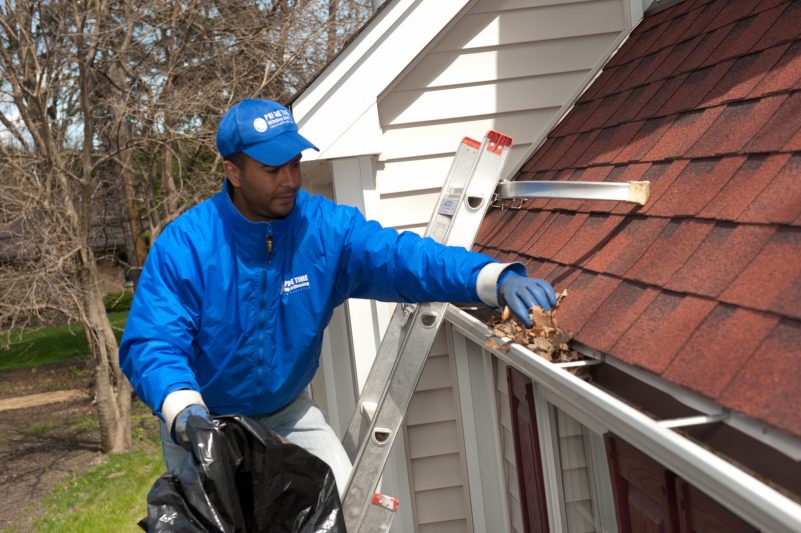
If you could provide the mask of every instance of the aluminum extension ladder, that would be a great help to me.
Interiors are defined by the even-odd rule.
[[[354,466],[343,500],[346,526],[350,533],[388,531],[399,500],[375,492],[396,436],[401,425],[447,307],[447,303],[435,302],[416,304],[399,304],[390,321],[363,389],[355,412],[343,440],[343,445]],[[471,247],[485,213],[491,202],[511,147],[511,138],[491,130],[481,143],[469,138],[463,139],[458,148],[425,235],[445,244]]]
[[[398,505],[397,499],[375,492],[396,436],[402,423],[448,304],[439,303],[399,304],[392,317],[364,386],[356,409],[343,440],[343,445],[355,467],[343,499],[346,527],[352,533],[374,533],[388,530]],[[645,205],[650,193],[648,181],[633,181],[625,183],[603,182],[533,181],[514,182],[500,181],[502,169],[511,149],[511,138],[491,130],[480,143],[467,137],[460,143],[425,235],[445,244],[470,248],[488,207],[492,202],[510,199],[539,198],[621,201]]]

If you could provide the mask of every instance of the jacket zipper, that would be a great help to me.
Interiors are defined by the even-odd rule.
[[[267,289],[267,275],[268,265],[271,261],[271,257],[273,245],[272,235],[271,230],[268,230],[266,239],[267,263],[262,271],[261,280],[260,308],[259,317],[259,362],[258,367],[259,383],[262,383],[263,368],[265,364],[265,344],[264,340],[266,324],[265,323],[265,313]]]

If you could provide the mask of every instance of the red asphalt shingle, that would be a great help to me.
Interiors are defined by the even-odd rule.
[[[774,155],[752,155],[740,166],[736,173],[716,197],[710,201],[698,214],[700,217],[734,221],[741,215],[773,179],[776,174],[786,163],[790,159],[790,154],[776,154]]]
[[[703,36],[699,35],[691,39],[685,40],[672,47],[666,48],[667,54],[665,59],[651,75],[651,80],[662,80],[676,74],[693,51],[703,39]]]
[[[590,319],[605,300],[620,284],[621,280],[617,278],[593,273],[589,271],[582,271],[568,286],[556,285],[557,291],[567,287],[569,296],[560,308],[558,317],[560,326],[566,331],[572,333],[579,331],[586,322]]]
[[[654,96],[661,91],[662,86],[666,83],[665,80],[659,80],[636,88],[632,91],[626,104],[623,108],[619,109],[617,113],[610,122],[612,124],[629,124],[635,116],[639,115],[646,104],[649,103]]]
[[[784,147],[801,129],[801,90],[790,94],[783,102],[771,119],[766,122],[759,133],[744,147],[744,151],[751,153],[768,152],[776,151],[776,147]]]
[[[579,214],[556,212],[553,216],[548,231],[542,232],[537,240],[529,243],[528,254],[533,257],[540,257],[553,258],[557,253],[582,225],[589,215],[587,214]]]
[[[624,79],[619,85],[615,86],[615,90],[621,91],[630,90],[639,86],[655,78],[653,74],[670,56],[671,52],[671,48],[666,48],[660,51],[650,54],[637,61],[630,62],[631,67],[626,73],[627,77],[620,76]],[[614,86],[610,83],[610,87]]]
[[[662,115],[669,115],[684,111],[696,109],[706,96],[732,68],[734,61],[730,60],[725,62],[713,64],[690,73],[683,84],[673,95],[656,113]]]
[[[775,174],[770,182],[760,194],[738,218],[738,221],[747,222],[785,224],[792,224],[797,217],[801,203],[801,168],[801,154],[793,154],[780,171]]]
[[[752,13],[756,7],[758,3],[751,0],[730,0],[726,2],[725,9],[721,10],[715,18],[708,24],[708,29],[715,29],[735,22],[746,17]]]
[[[798,408],[798,400],[801,396],[801,380],[797,379],[801,372],[801,322],[794,320],[783,320],[768,336],[719,398],[722,403],[746,414],[794,434],[796,438],[801,437],[801,412]]]
[[[690,336],[715,306],[715,302],[708,299],[688,296],[662,291],[636,319],[611,350],[620,358],[658,374],[664,371]]]
[[[703,106],[714,106],[736,100],[746,98],[763,79],[766,75],[787,50],[790,44],[782,44],[762,51],[739,57],[721,80],[706,96],[703,102]]]
[[[626,278],[638,280],[651,285],[663,285],[678,269],[682,267],[714,227],[714,222],[690,219],[671,219],[642,257],[624,274]]]
[[[782,12],[780,17],[775,21],[773,25],[758,42],[754,45],[754,49],[761,47],[767,47],[791,40],[797,40],[801,32],[801,5],[797,1],[781,2],[787,8]]]
[[[717,64],[731,58],[748,53],[761,39],[779,17],[786,6],[782,5],[738,21],[724,40],[706,61]],[[729,12],[728,8],[724,13]]]
[[[696,390],[711,398],[717,398],[747,361],[769,333],[780,320],[777,316],[719,303],[692,335],[663,374],[665,378]]]
[[[676,118],[666,130],[664,134],[641,159],[648,161],[657,161],[675,158],[683,156],[690,147],[698,141],[715,121],[724,109],[722,106],[684,113]]]
[[[694,21],[680,38],[682,40],[705,34],[708,30],[712,29],[711,24],[720,13],[727,7],[726,2],[717,1],[708,3],[691,12]]]
[[[784,93],[763,98],[758,100],[744,101],[730,103],[707,132],[705,136],[694,145],[685,155],[690,158],[705,157],[735,153],[739,153],[743,148],[776,112],[787,97]]]
[[[645,121],[634,136],[627,144],[623,144],[623,149],[617,153],[613,161],[615,163],[639,162],[667,132],[675,119],[675,117],[664,117],[660,118],[656,118]],[[640,124],[640,122],[634,122],[631,124]]]
[[[635,365],[790,434],[801,437],[801,380],[787,378],[801,374],[801,2],[788,0],[684,0],[644,20],[520,172],[518,179],[625,182],[642,180],[650,182],[650,198],[644,207],[625,202],[530,199],[518,214],[488,215],[478,241],[482,249],[500,258],[528,262],[530,271],[569,291],[559,313],[560,324],[581,343]]]
[[[763,78],[751,92],[748,96],[752,98],[761,97],[773,93],[785,90],[792,87],[801,79],[801,40],[796,40],[787,49],[779,60],[777,64],[767,71]]]
[[[798,297],[801,257],[801,228],[780,228],[772,236],[770,240],[730,286],[720,296],[720,300],[749,308],[775,312],[780,315],[789,316],[801,320],[801,301]]]
[[[625,217],[618,215],[590,214],[583,217],[583,223],[557,253],[552,257],[556,261],[567,264],[581,264],[599,248],[603,245],[606,238],[615,231],[620,224],[624,221]],[[576,220],[582,220],[577,215]]]
[[[507,224],[511,229],[504,234],[504,238],[495,239],[494,242],[502,249],[516,251],[521,250],[532,237],[532,235],[537,234],[543,226],[547,224],[552,214],[548,212],[533,210],[506,210],[514,217]]]
[[[641,258],[669,222],[669,219],[660,218],[628,217],[624,223],[616,227],[603,247],[597,251],[584,262],[583,266],[591,270],[617,275],[622,275],[635,263]]]
[[[679,270],[663,286],[673,291],[700,294],[711,297],[716,297],[751,263],[777,229],[769,226],[741,225],[725,222],[718,222],[701,244]]]
[[[697,214],[726,184],[746,159],[742,155],[717,159],[698,159],[690,161],[672,183],[647,211],[648,215],[665,216],[692,216]]]
[[[607,353],[617,341],[636,319],[660,293],[658,289],[624,281],[614,288],[609,296],[605,298],[576,335],[577,340],[589,346]]]

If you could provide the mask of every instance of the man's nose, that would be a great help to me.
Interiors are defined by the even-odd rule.
[[[279,175],[279,182],[281,186],[288,187],[296,188],[298,186],[300,173],[298,169],[294,168],[290,165],[285,165],[280,168]]]

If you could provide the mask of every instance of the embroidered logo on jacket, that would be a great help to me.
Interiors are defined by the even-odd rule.
[[[301,290],[308,289],[310,285],[308,274],[304,274],[302,275],[293,277],[285,280],[283,284],[282,291],[283,294],[289,294]]]

